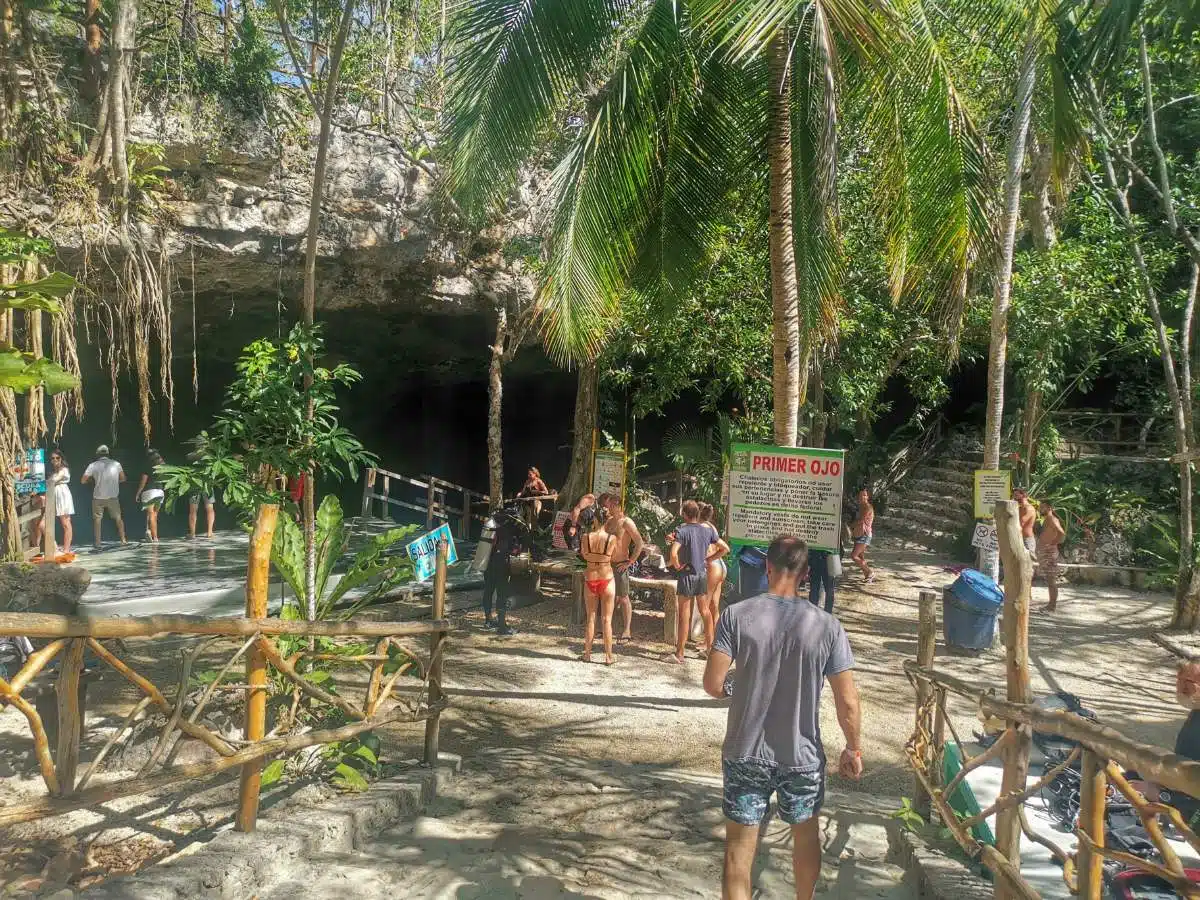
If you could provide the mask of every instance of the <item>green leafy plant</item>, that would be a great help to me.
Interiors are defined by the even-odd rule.
[[[925,826],[926,821],[914,807],[910,798],[903,796],[901,807],[892,813],[891,817],[898,820],[903,828],[908,831],[917,831]]]
[[[323,756],[332,766],[331,784],[349,792],[360,792],[369,788],[369,781],[378,778],[381,772],[380,757],[380,740],[373,732],[367,731],[349,740],[326,745]]]
[[[337,418],[336,389],[359,382],[359,372],[344,363],[329,369],[308,361],[322,358],[325,346],[318,327],[295,326],[284,341],[256,340],[246,347],[236,366],[237,377],[227,390],[224,408],[210,427],[192,440],[196,448],[189,465],[160,467],[169,502],[215,488],[222,491],[224,503],[239,509],[251,509],[262,503],[281,503],[286,496],[279,477],[292,481],[313,467],[331,478],[356,477],[360,466],[373,465],[377,460]],[[309,402],[314,407],[311,419],[306,413]]]
[[[316,559],[317,619],[330,618],[340,602],[351,592],[368,585],[369,589],[338,617],[345,618],[374,601],[397,585],[411,581],[414,572],[412,562],[405,553],[388,553],[397,545],[415,535],[420,529],[415,525],[394,528],[371,538],[367,545],[353,557],[346,573],[329,588],[330,576],[338,560],[347,548],[350,534],[338,498],[327,494],[321,503],[316,516]],[[290,518],[282,518],[276,530],[272,548],[272,564],[297,598],[304,595],[304,542],[301,528]]]
[[[0,339],[0,386],[21,394],[39,386],[51,395],[74,389],[79,386],[79,379],[53,360],[28,353]],[[62,300],[79,286],[74,278],[61,272],[52,272],[36,280],[0,284],[0,310],[42,311],[54,317],[62,313]],[[17,232],[0,228],[0,263],[27,263],[53,251],[49,242]]]
[[[162,164],[166,156],[165,148],[159,143],[145,144],[130,142],[127,147],[129,182],[132,200],[143,214],[149,214],[159,207],[163,199],[166,186],[165,178],[171,171],[169,167]]]

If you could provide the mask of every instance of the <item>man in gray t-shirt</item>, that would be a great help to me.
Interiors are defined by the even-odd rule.
[[[820,872],[819,812],[824,796],[825,758],[820,731],[820,696],[826,679],[830,683],[846,745],[839,763],[840,774],[856,780],[863,773],[860,745],[861,715],[853,675],[854,657],[840,621],[797,595],[797,584],[807,565],[807,549],[803,540],[781,535],[770,545],[767,561],[768,593],[741,601],[722,612],[704,678],[705,691],[717,698],[725,697],[725,683],[731,664],[738,663],[722,752],[724,781],[723,809],[727,830],[723,897],[729,900],[750,900],[751,872],[760,826],[772,794],[776,794],[780,817],[792,826],[797,898],[812,898]]]

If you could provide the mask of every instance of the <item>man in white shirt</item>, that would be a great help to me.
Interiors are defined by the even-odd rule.
[[[97,459],[88,465],[80,480],[84,484],[94,483],[92,510],[94,529],[94,546],[96,551],[101,550],[101,531],[103,518],[106,513],[114,520],[120,541],[123,545],[127,543],[119,499],[120,484],[126,481],[126,476],[120,463],[109,457],[109,448],[105,445],[100,445],[96,451]]]

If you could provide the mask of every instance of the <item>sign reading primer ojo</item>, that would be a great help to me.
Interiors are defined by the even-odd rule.
[[[812,448],[789,448],[747,444],[732,444],[729,478],[729,539],[733,542],[765,547],[779,534],[792,534],[805,540],[812,549],[835,550],[838,546],[843,491],[844,451]]]

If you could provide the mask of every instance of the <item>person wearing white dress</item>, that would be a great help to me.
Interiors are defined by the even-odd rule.
[[[69,485],[70,473],[61,451],[55,450],[50,455],[51,472],[48,478],[48,487],[53,486],[55,501],[55,513],[62,532],[63,539],[59,549],[62,554],[70,553],[73,536],[72,517],[75,511],[72,496]],[[41,520],[37,519],[34,528],[34,541],[36,545],[41,543]]]

